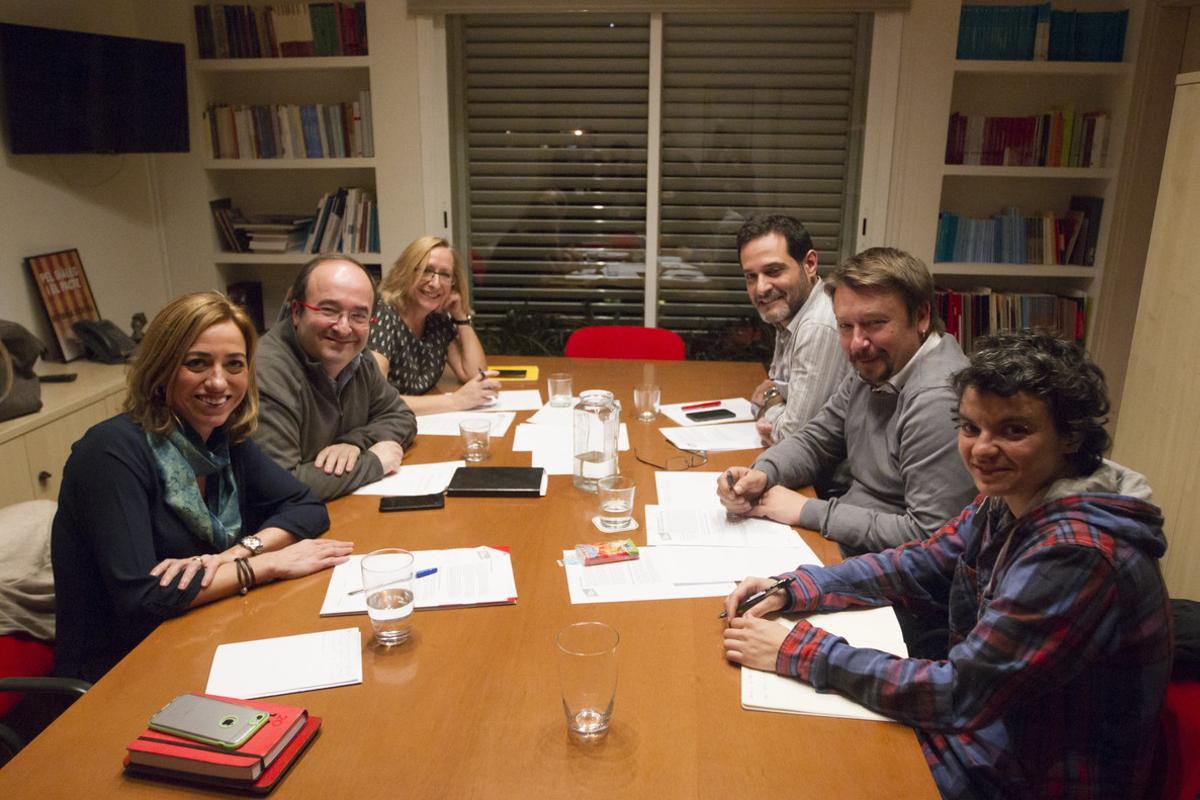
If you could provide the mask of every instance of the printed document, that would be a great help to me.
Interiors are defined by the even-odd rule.
[[[754,422],[739,422],[727,424],[685,428],[681,427],[660,428],[661,433],[675,446],[683,450],[717,452],[762,449],[763,444]]]
[[[660,412],[676,424],[687,427],[747,421],[754,421],[754,412],[749,400],[742,398],[726,398],[719,400],[699,400],[660,406]],[[696,420],[689,418],[687,414],[714,410],[722,409],[732,412],[735,416],[712,420]],[[703,408],[691,408],[689,407],[704,404]],[[712,402],[716,405],[707,405]],[[685,411],[684,406],[689,406]]]
[[[562,475],[569,475],[573,473],[573,465],[574,445],[571,427],[546,424],[534,424],[522,423],[517,426],[512,449],[516,452],[528,451],[532,453],[531,466],[544,468],[547,474]],[[619,429],[618,450],[629,450],[628,428],[622,422]]]
[[[723,473],[716,471],[699,471],[695,470],[677,471],[660,470],[655,473],[658,506],[678,506],[691,508],[712,507],[724,510],[717,495],[717,482]]]
[[[466,419],[487,418],[491,423],[490,437],[502,438],[516,417],[515,411],[497,412],[489,408],[482,408],[471,411],[449,412],[416,416],[418,435],[460,436],[459,423]],[[488,411],[485,417],[480,411]]]
[[[672,551],[678,551],[684,548],[663,548],[641,547],[638,559],[584,567],[577,559],[574,550],[563,551],[563,563],[571,604],[581,604],[695,598],[700,597],[725,597],[736,585],[730,580],[704,584],[694,582],[675,584],[669,576],[672,572],[666,562],[670,560]]]
[[[888,719],[837,693],[820,694],[811,686],[795,679],[756,670],[743,666],[741,670],[742,688],[741,706],[747,709],[884,721]],[[809,622],[844,638],[853,646],[877,649],[902,657],[907,657],[907,650],[892,607],[881,607],[807,616]],[[776,622],[790,630],[801,617],[788,615],[777,618]]]
[[[395,473],[380,480],[363,486],[355,491],[355,495],[408,496],[434,494],[444,492],[456,469],[465,466],[465,460],[426,464],[402,465]]]
[[[241,699],[250,699],[362,683],[362,641],[359,627],[341,629],[219,645],[215,652],[205,693]]]
[[[414,580],[414,600],[416,609],[516,603],[517,595],[511,557],[506,550],[483,546],[473,548],[415,551],[414,572],[436,568],[438,572]],[[333,568],[320,614],[324,616],[366,613],[366,595],[362,592],[361,555],[352,555],[349,560]]]
[[[728,515],[723,508],[645,505],[646,544],[667,546],[692,545],[727,547],[771,547],[806,546],[799,534],[788,525],[765,519]]]
[[[473,410],[473,413],[507,411],[530,411],[539,409],[542,405],[541,395],[538,389],[500,391],[493,403],[483,405]]]

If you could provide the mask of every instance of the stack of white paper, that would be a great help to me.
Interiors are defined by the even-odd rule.
[[[750,402],[744,398],[726,398],[721,400],[703,401],[693,401],[660,406],[660,412],[678,425],[688,427],[754,420],[754,413]],[[717,410],[722,409],[732,412],[733,416],[712,420],[697,420],[689,418],[686,414],[707,411]],[[684,408],[704,404],[703,408]],[[707,405],[712,402],[716,405]]]
[[[544,468],[547,474],[564,475],[572,474],[574,447],[572,427],[553,424],[536,424],[522,423],[517,426],[512,449],[516,452],[531,452],[531,466]],[[620,423],[618,449],[624,451],[629,449],[628,429],[625,423]]]
[[[357,627],[219,645],[215,652],[206,689],[206,693],[241,699],[258,698],[353,684],[362,683],[361,636]]]
[[[726,514],[723,508],[708,506],[696,507],[645,505],[647,545],[682,546],[759,547],[807,547],[798,533],[790,526],[770,520]]]
[[[434,435],[459,436],[459,425],[463,420],[481,418],[481,411],[487,411],[486,417],[491,423],[490,435],[494,438],[502,438],[517,415],[512,411],[496,411],[491,407],[482,407],[477,410],[431,414],[417,416],[417,435]]]
[[[510,553],[501,549],[482,546],[473,548],[415,551],[414,568],[416,572],[436,568],[436,573],[414,580],[414,601],[416,609],[516,603],[517,595]],[[332,570],[325,598],[320,611],[321,616],[366,613],[366,595],[362,592],[361,555],[353,555],[348,561],[338,565]]]
[[[456,461],[414,465],[402,465],[397,472],[378,481],[362,486],[353,493],[357,495],[410,496],[441,493],[445,490],[457,468],[465,466],[465,461]]]
[[[715,452],[758,449],[763,447],[762,440],[754,422],[739,422],[729,424],[694,427],[679,427],[659,428],[663,435],[673,444],[681,450]]]
[[[658,505],[662,506],[703,507],[723,508],[717,494],[717,482],[723,474],[722,472],[689,470],[683,471],[662,471],[655,472],[655,477]]]
[[[742,706],[747,709],[888,721],[884,717],[839,694],[834,693],[820,694],[811,686],[794,679],[756,670],[743,666],[741,670],[742,688]],[[902,657],[908,656],[902,633],[892,608],[884,607],[813,615],[807,618],[809,622],[844,638],[853,646],[880,650]],[[790,630],[801,617],[797,616],[780,616],[775,622]]]
[[[473,409],[473,413],[484,412],[513,411],[530,411],[538,409],[542,406],[540,391],[535,389],[521,390],[499,391],[494,402]]]

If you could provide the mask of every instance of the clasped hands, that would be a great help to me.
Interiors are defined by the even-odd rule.
[[[358,446],[347,443],[336,443],[327,446],[319,451],[314,461],[314,466],[329,475],[340,476],[354,469],[362,451]],[[404,452],[403,447],[396,441],[379,441],[366,449],[377,456],[385,474],[391,474],[397,471],[402,463]]]
[[[767,475],[761,471],[744,467],[731,467],[719,474],[717,481],[717,495],[728,512],[746,516],[767,518],[790,525],[798,524],[801,512],[808,498],[800,493],[778,485],[767,489]]]

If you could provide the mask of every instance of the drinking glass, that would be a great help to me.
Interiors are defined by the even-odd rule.
[[[654,384],[643,384],[634,387],[634,402],[637,420],[643,422],[650,422],[656,419],[661,396],[660,387]]]
[[[465,461],[474,463],[486,460],[490,454],[490,440],[491,420],[484,418],[472,418],[461,421],[459,427],[463,457]]]
[[[384,647],[390,647],[407,641],[411,631],[411,615],[414,609],[413,583],[414,579],[414,557],[412,553],[404,549],[389,548],[374,551],[364,556],[361,562],[361,570],[368,614],[377,642]]]
[[[573,405],[572,375],[564,373],[556,373],[548,376],[547,384],[549,403],[552,407],[569,407]]]
[[[561,695],[569,735],[577,741],[594,741],[604,736],[608,731],[614,704],[617,679],[617,649],[620,637],[617,631],[608,625],[600,622],[580,622],[568,626],[559,631],[556,638]]]
[[[600,479],[597,484],[600,511],[599,518],[601,527],[610,531],[617,531],[628,527],[632,518],[636,485],[633,480],[625,476],[617,475]]]

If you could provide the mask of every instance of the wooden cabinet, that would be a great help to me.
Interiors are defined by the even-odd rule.
[[[0,423],[0,507],[32,499],[57,500],[63,469],[72,445],[93,425],[119,412],[125,393],[125,366],[75,362],[67,365],[47,363],[38,366],[39,373],[77,373],[75,382],[58,384],[42,384],[43,409],[39,412]]]

